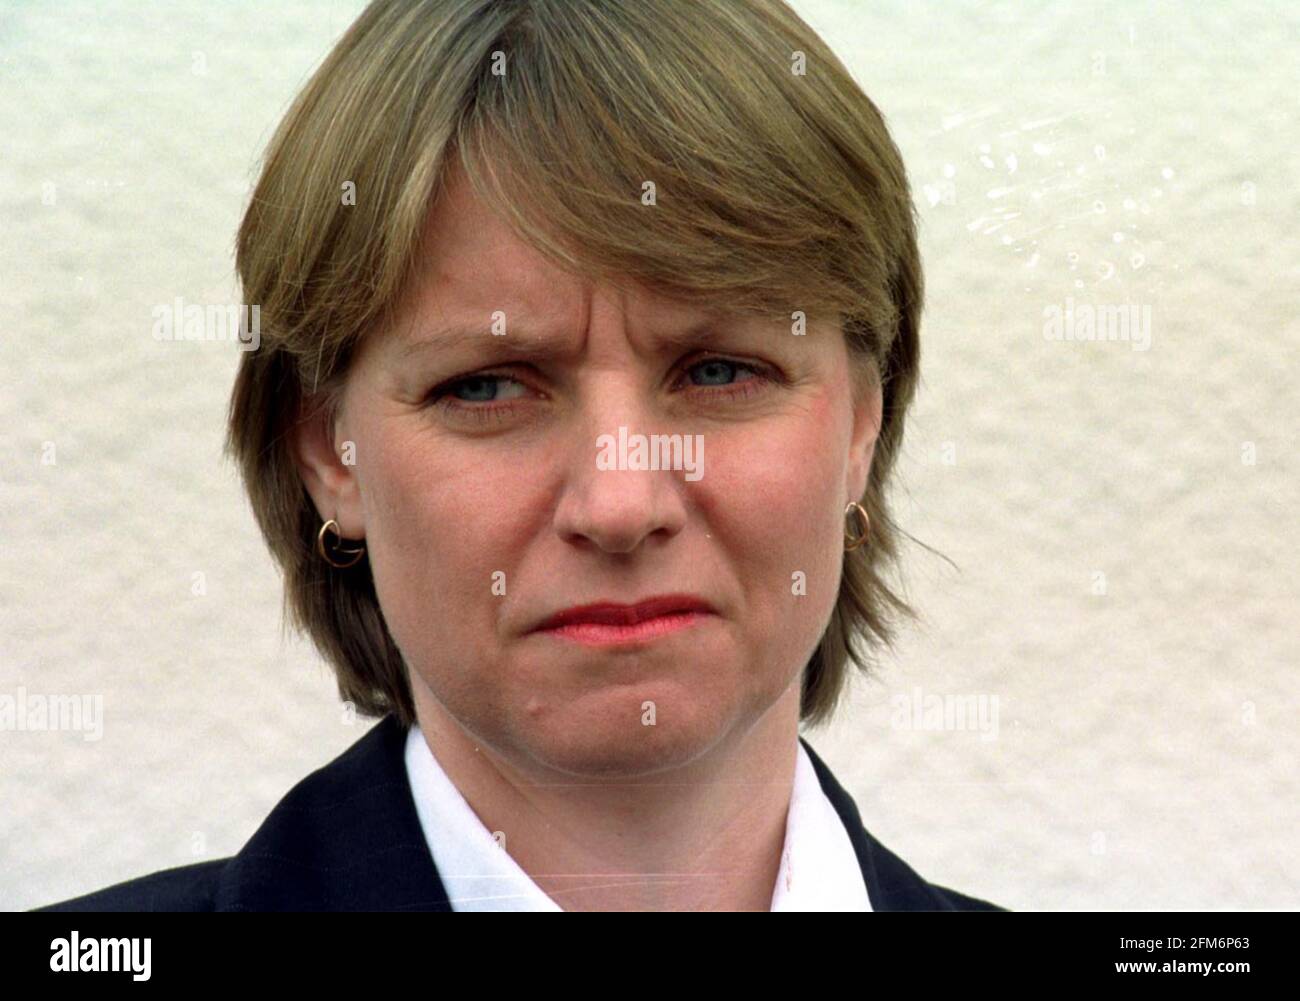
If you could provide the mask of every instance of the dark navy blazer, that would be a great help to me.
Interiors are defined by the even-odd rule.
[[[420,825],[405,767],[404,750],[407,731],[391,713],[332,762],[307,776],[289,791],[237,855],[160,871],[36,910],[48,912],[115,911],[452,911]],[[808,744],[800,738],[824,790],[846,827],[857,855],[873,910],[1004,910],[996,905],[927,882],[864,829],[856,805]]]

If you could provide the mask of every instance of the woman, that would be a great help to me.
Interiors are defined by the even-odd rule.
[[[870,666],[854,635],[887,645],[907,607],[883,579],[898,543],[884,495],[917,379],[922,278],[905,169],[878,112],[818,37],[779,0],[686,4],[678,0],[375,0],[341,40],[280,124],[239,234],[237,263],[247,302],[260,305],[260,348],[243,354],[230,409],[229,438],[266,540],[285,573],[287,606],[336,670],[341,698],[381,724],[290,792],[237,856],[148,875],[51,909],[768,910],[996,909],[989,903],[929,883],[867,833],[854,804],[798,731],[830,717],[853,665]]]

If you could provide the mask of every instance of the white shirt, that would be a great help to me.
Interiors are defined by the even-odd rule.
[[[483,824],[434,757],[417,723],[409,729],[405,750],[405,764],[419,820],[436,867],[454,911],[563,911],[520,867]],[[770,911],[871,911],[863,875],[847,831],[821,786],[805,749],[799,744],[781,862],[772,896]]]

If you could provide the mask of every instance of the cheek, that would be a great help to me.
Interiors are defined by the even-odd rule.
[[[431,492],[416,490],[417,464],[408,452],[405,461],[397,442],[379,440],[365,451],[366,461],[358,463],[363,490],[363,506],[371,568],[379,604],[392,637],[408,663],[419,661],[423,651],[411,644],[424,641],[417,622],[425,618],[425,629],[436,629],[443,616],[429,615],[425,602],[432,583],[428,568],[442,563],[442,554],[436,551],[440,537],[427,530],[435,512],[431,507]]]
[[[439,540],[439,536],[428,531],[429,526],[447,505],[433,485],[437,480],[427,474],[425,450],[407,436],[395,436],[388,438],[378,438],[366,455],[372,460],[359,470],[364,489],[367,535],[382,565],[413,563],[422,559]]]
[[[810,398],[793,417],[736,431],[716,443],[712,463],[706,462],[706,480],[710,480],[708,505],[719,520],[731,523],[754,561],[785,563],[794,560],[820,559],[816,569],[825,570],[828,550],[837,563],[844,487],[847,438],[841,418],[827,394]]]
[[[818,641],[838,598],[843,562],[844,489],[848,435],[831,394],[808,399],[795,415],[729,433],[727,440],[718,440],[713,456],[707,456],[700,505],[708,508],[706,520],[717,529],[713,543],[717,555],[730,564],[729,572],[744,596],[745,629],[769,648],[772,662],[794,663]]]
[[[437,643],[449,643],[471,618],[477,631],[492,608],[494,572],[510,570],[502,563],[509,551],[513,524],[527,499],[520,496],[517,472],[511,465],[484,461],[458,461],[455,449],[416,433],[390,436],[372,449],[370,465],[360,473],[365,486],[366,525],[377,591],[393,634],[419,632]]]

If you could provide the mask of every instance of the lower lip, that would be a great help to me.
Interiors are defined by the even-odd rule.
[[[679,632],[692,626],[703,619],[707,613],[691,611],[659,616],[630,625],[621,625],[585,622],[568,624],[544,630],[542,633],[590,646],[606,646],[649,641]]]

